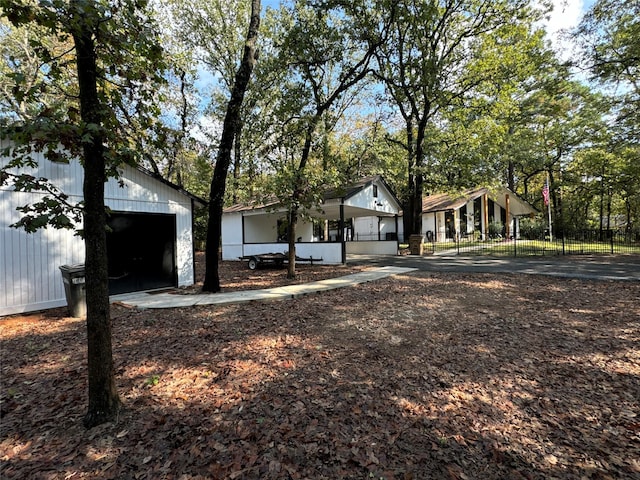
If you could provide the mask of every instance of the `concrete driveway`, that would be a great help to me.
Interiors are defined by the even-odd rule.
[[[405,256],[375,255],[349,255],[347,264],[358,264],[376,266],[393,266],[415,268],[422,271],[439,272],[492,273],[513,273],[546,275],[558,277],[612,281],[640,281],[640,255],[567,256],[523,257],[450,256],[417,256],[409,255]]]

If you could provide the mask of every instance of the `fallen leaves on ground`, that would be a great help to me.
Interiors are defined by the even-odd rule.
[[[112,311],[117,384],[124,407],[117,421],[86,430],[80,425],[86,406],[86,332],[83,320],[62,317],[60,308],[40,315],[0,319],[1,369],[0,477],[10,479],[396,479],[640,479],[640,283],[599,282],[521,275],[415,273],[285,301],[147,311],[114,307]],[[251,271],[239,264],[224,267],[239,289],[252,286]],[[281,283],[286,270],[256,271]]]

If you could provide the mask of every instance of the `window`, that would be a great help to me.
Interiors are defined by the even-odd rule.
[[[378,197],[378,189],[377,185],[374,184],[373,187],[373,197],[376,198]]]
[[[280,242],[288,242],[289,223],[287,218],[282,218],[277,221],[277,234],[278,232],[277,241]]]

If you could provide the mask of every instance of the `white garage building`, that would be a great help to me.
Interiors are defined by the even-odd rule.
[[[144,170],[123,165],[120,180],[110,179],[105,186],[105,202],[112,212],[108,220],[110,229],[107,235],[109,267],[109,288],[111,294],[190,285],[194,283],[193,211],[196,206],[203,204],[202,200]],[[40,200],[44,194],[16,192],[11,185],[0,186],[0,316],[63,306],[66,302],[60,266],[84,263],[84,241],[71,230],[42,229],[32,234],[9,226],[22,217],[16,208]],[[38,177],[46,178],[69,197],[69,202],[76,203],[82,199],[83,169],[79,161],[73,160],[69,163],[54,163],[37,154],[38,168],[26,172]],[[0,165],[7,165],[8,158],[0,158]]]

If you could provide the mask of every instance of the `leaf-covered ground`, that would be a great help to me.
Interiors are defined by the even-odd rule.
[[[125,406],[116,422],[85,430],[80,423],[86,407],[85,328],[83,320],[60,317],[61,309],[41,315],[0,319],[0,387],[2,419],[0,425],[0,478],[15,479],[483,479],[640,479],[640,283],[596,282],[543,277],[482,274],[430,274],[417,272],[376,282],[285,301],[152,311],[113,307],[114,350],[118,388]],[[258,288],[284,282],[285,270],[248,271],[243,264],[226,265],[222,280],[238,289],[262,282]],[[308,279],[329,274],[330,268],[308,268]]]

